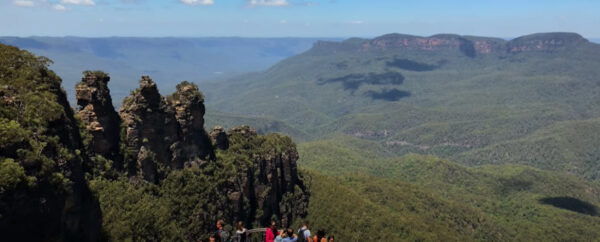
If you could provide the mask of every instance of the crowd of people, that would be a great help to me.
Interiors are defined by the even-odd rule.
[[[326,236],[325,230],[319,230],[313,235],[309,229],[307,221],[304,221],[301,228],[296,231],[290,228],[284,229],[278,229],[277,225],[275,221],[271,221],[270,226],[265,229],[264,241],[267,242],[335,242],[335,239],[333,235]],[[231,234],[224,226],[226,225],[222,219],[216,222],[217,231],[209,237],[209,242],[250,242],[250,231],[244,227],[244,223],[240,220],[237,224],[235,234]]]

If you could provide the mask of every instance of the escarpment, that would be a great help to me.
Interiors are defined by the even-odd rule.
[[[83,166],[90,161],[84,149],[73,112],[61,87],[62,80],[53,72],[47,68],[49,61],[17,48],[0,44],[0,206],[0,234],[5,241],[99,241],[101,232],[101,213],[98,201],[91,192],[86,181]]]
[[[399,34],[388,34],[372,39],[352,39],[342,42],[317,41],[313,46],[313,51],[331,54],[341,51],[360,52],[387,51],[395,50],[406,51],[434,52],[449,51],[461,54],[468,57],[474,57],[478,55],[486,55],[495,54],[499,55],[510,54],[514,54],[526,52],[554,52],[564,50],[584,44],[588,44],[590,42],[578,34],[572,33],[544,33],[522,36],[509,41],[498,38],[494,38],[470,36],[463,36],[451,34],[439,34],[427,37]]]

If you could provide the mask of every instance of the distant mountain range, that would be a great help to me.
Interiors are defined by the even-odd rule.
[[[417,36],[390,34],[371,39],[354,38],[339,42],[318,42],[308,51],[282,61],[265,71],[242,76],[204,86],[209,108],[220,112],[207,112],[207,124],[215,121],[232,126],[245,122],[262,128],[264,132],[274,131],[287,133],[299,141],[299,165],[311,172],[313,187],[308,216],[314,227],[324,228],[328,231],[365,231],[355,236],[343,233],[344,240],[356,241],[369,237],[369,241],[537,241],[592,240],[600,236],[592,224],[598,224],[600,162],[600,46],[574,33],[541,33],[506,40],[497,38],[451,35]],[[399,233],[368,233],[378,229],[380,225],[388,231],[404,231]],[[342,224],[330,221],[351,221]]]
[[[311,137],[318,139],[334,136],[331,141],[340,142],[339,134],[376,142],[385,150],[396,155],[410,153],[433,154],[469,164],[518,163],[553,170],[568,171],[591,178],[599,178],[600,170],[596,165],[600,160],[600,142],[590,130],[600,131],[596,126],[600,111],[600,68],[600,46],[574,33],[543,33],[519,37],[508,41],[497,38],[451,35],[437,35],[426,37],[397,34],[389,34],[371,39],[352,38],[341,42],[319,41],[308,51],[280,62],[266,71],[208,85],[203,90],[207,97],[209,107],[223,112],[281,121],[287,124],[286,129],[305,134],[300,139]],[[538,155],[531,155],[535,147],[539,148]]]
[[[113,91],[113,96],[116,107],[120,106],[122,99],[129,94],[129,90],[136,88],[141,75],[150,75],[157,83],[160,89],[165,92],[172,92],[175,85],[183,80],[198,82],[226,78],[240,73],[263,70],[283,59],[300,53],[309,49],[315,41],[328,38],[238,38],[234,37],[196,38],[137,38],[121,37],[99,38],[64,37],[0,37],[0,43],[12,45],[52,59],[55,63],[50,67],[63,78],[63,85],[69,94],[71,103],[74,103],[73,97],[75,83],[80,80],[83,70],[101,70],[110,73],[112,81],[108,84]]]

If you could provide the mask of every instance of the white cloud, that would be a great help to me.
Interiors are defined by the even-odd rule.
[[[249,0],[248,2],[250,6],[285,6],[289,5],[289,1],[288,3],[287,0]]]
[[[351,21],[348,23],[353,24],[362,24],[365,22],[360,20],[354,20],[356,21]]]
[[[68,9],[63,5],[59,4],[55,4],[51,7],[55,10],[60,11],[64,11]]]
[[[212,5],[214,4],[214,0],[179,0],[183,3],[187,5]]]
[[[280,24],[286,24],[287,22],[287,20],[283,19],[284,20],[280,20]]]
[[[33,1],[25,0],[16,0],[13,2],[16,6],[25,7],[33,7],[35,5]]]
[[[90,6],[95,5],[95,2],[92,0],[61,0],[61,3],[64,4],[82,5],[86,5]]]

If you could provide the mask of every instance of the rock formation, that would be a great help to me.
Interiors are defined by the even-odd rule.
[[[182,161],[178,159],[173,159],[178,150],[179,130],[177,121],[175,117],[174,109],[168,105],[165,99],[160,95],[156,85],[148,76],[143,76],[140,82],[140,87],[132,92],[130,96],[124,99],[120,111],[120,115],[126,127],[125,134],[125,162],[130,176],[139,175],[151,182],[157,182],[158,177],[166,175],[166,170],[172,168],[176,169],[182,167]]]
[[[245,166],[239,166],[237,179],[233,180],[225,190],[232,210],[230,214],[230,221],[246,220],[250,222],[256,220],[266,225],[274,215],[280,219],[279,223],[283,226],[290,226],[291,221],[297,218],[304,217],[307,213],[309,193],[300,178],[297,169],[298,153],[294,144],[289,137],[276,134],[271,134],[266,136],[258,135],[255,130],[247,126],[230,129],[227,134],[232,147],[224,153],[241,153],[238,147],[253,147],[248,150],[251,163]]]
[[[229,141],[226,133],[223,127],[219,126],[217,126],[213,128],[213,129],[210,133],[210,137],[214,147],[219,149],[224,150],[228,149],[229,145]]]
[[[107,84],[111,78],[105,73],[98,71],[94,72],[86,71],[80,83],[76,84],[76,95],[77,103],[80,107],[77,115],[81,120],[92,137],[88,145],[88,151],[93,155],[98,154],[115,161],[115,167],[121,168],[121,156],[119,152],[120,126],[121,121],[116,111],[115,111]]]
[[[306,215],[309,195],[298,174],[296,163],[298,156],[295,146],[289,137],[274,134],[266,136],[258,135],[255,130],[247,126],[234,128],[227,132],[220,126],[214,127],[209,136],[204,129],[204,99],[196,84],[183,82],[177,86],[176,92],[164,98],[159,93],[154,82],[145,75],[140,82],[140,87],[124,100],[119,114],[126,126],[125,139],[130,175],[141,177],[147,181],[156,183],[168,175],[168,171],[185,168],[202,168],[209,162],[214,162],[220,167],[224,161],[216,158],[214,149],[218,149],[222,157],[236,166],[236,172],[222,184],[221,193],[227,200],[215,200],[215,204],[229,221],[243,220],[250,224],[256,221],[266,224],[274,216],[281,218],[282,225],[289,225],[292,220]],[[231,169],[224,167],[220,169]]]
[[[120,111],[120,115],[126,127],[125,135],[127,164],[130,175],[137,174],[152,182],[157,182],[159,178],[164,176],[168,170],[200,165],[206,161],[214,159],[214,152],[208,135],[204,129],[204,117],[205,109],[202,95],[195,84],[183,82],[177,86],[177,91],[166,98],[161,96],[154,82],[148,76],[143,76],[140,82],[140,87],[124,100]]]
[[[178,147],[181,151],[179,152],[182,159],[186,161],[191,161],[199,159],[204,160],[210,160],[214,159],[214,154],[210,140],[204,128],[204,113],[205,115],[204,97],[195,84],[184,81],[176,86],[176,92],[167,97],[168,105],[174,110],[176,119],[180,129],[180,135]]]

